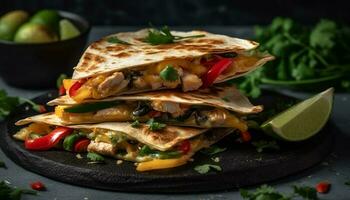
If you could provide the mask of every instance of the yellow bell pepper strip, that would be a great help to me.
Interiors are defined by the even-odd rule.
[[[138,164],[136,170],[142,172],[142,171],[146,171],[153,170],[170,168],[177,167],[183,165],[187,163],[189,157],[187,156],[181,156],[183,157],[172,159],[157,159],[145,162],[142,162]]]

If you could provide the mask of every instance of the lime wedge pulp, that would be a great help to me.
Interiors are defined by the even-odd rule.
[[[80,32],[78,29],[73,23],[66,19],[62,19],[59,23],[60,34],[61,40],[64,40],[72,38],[77,36],[81,33]]]
[[[311,137],[320,131],[329,119],[331,113],[333,102],[333,95],[334,89],[330,88],[322,92],[293,106],[289,108],[285,111],[275,116],[262,124],[261,127],[264,132],[276,138],[288,141],[300,141],[305,140]]]

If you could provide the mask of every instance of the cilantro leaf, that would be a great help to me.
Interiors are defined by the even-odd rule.
[[[307,200],[318,200],[317,193],[316,189],[312,187],[306,186],[298,186],[294,185],[293,187],[294,191],[294,193],[298,195],[304,199]]]
[[[222,168],[218,165],[206,164],[202,164],[204,165],[199,165],[195,166],[194,171],[195,169],[198,173],[203,174],[205,174],[209,172],[211,168],[212,169],[218,171],[222,171]]]
[[[87,158],[94,162],[104,162],[104,157],[96,153],[90,152],[87,154]]]
[[[166,81],[175,81],[179,79],[179,75],[178,72],[173,66],[169,65],[167,66],[161,71],[159,75],[160,75],[161,79],[165,80]]]
[[[218,153],[220,153],[227,150],[225,149],[227,148],[221,148],[217,146],[213,145],[209,147],[201,150],[200,152],[207,155],[214,155]]]
[[[135,121],[131,123],[131,125],[133,128],[137,128],[140,127],[140,122],[137,120],[135,120]]]
[[[115,36],[111,36],[113,37],[109,37],[107,38],[107,42],[112,43],[114,43],[126,45],[131,45],[131,44],[122,40]]]
[[[1,181],[0,184],[0,199],[13,200],[20,200],[23,193],[24,194],[28,194],[35,195],[38,193],[35,191],[26,189],[22,189],[14,187],[12,187],[5,182],[6,181]]]
[[[262,152],[267,149],[274,150],[279,150],[280,148],[276,141],[275,140],[271,141],[263,140],[257,140],[259,141],[255,141],[251,143],[256,147],[257,152],[261,153]]]
[[[276,191],[271,186],[265,185],[263,185],[258,188],[257,188],[255,192],[249,192],[249,191],[244,189],[240,189],[240,193],[243,198],[243,199],[254,200],[289,200],[292,198],[288,197],[287,197],[280,193]]]
[[[180,40],[188,38],[194,38],[203,37],[206,35],[195,35],[183,37],[181,36],[175,36],[171,34],[170,29],[166,26],[164,26],[159,29],[153,28],[149,29],[148,35],[144,40],[144,42],[146,42],[152,45],[166,44],[173,43],[177,40]]]
[[[166,124],[160,123],[155,121],[153,117],[152,119],[151,119],[146,123],[149,125],[149,129],[152,131],[157,131],[162,129],[166,127]]]

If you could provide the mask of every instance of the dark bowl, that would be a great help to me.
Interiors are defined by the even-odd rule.
[[[79,29],[81,33],[79,36],[69,39],[50,43],[30,44],[21,44],[13,42],[3,41],[0,40],[0,74],[4,81],[13,86],[24,88],[39,89],[56,87],[56,81],[59,75],[63,73],[69,75],[72,73],[74,67],[77,63],[86,45],[90,29],[90,25],[85,19],[78,15],[63,11],[58,11],[61,17],[69,19]]]

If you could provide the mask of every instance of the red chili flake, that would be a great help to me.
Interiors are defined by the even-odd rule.
[[[316,186],[316,189],[318,193],[328,193],[328,192],[330,189],[331,184],[330,183],[326,181],[321,181],[323,182],[319,182]]]
[[[35,181],[37,182],[32,182],[30,185],[33,190],[42,191],[46,190],[46,189],[45,185],[41,182],[39,181]]]
[[[63,85],[61,85],[59,89],[59,95],[61,96],[65,94],[66,92],[66,91]]]
[[[251,139],[252,138],[250,133],[247,131],[245,132],[241,132],[241,138],[243,142],[249,142]]]
[[[47,108],[46,110],[45,106],[41,105],[39,105],[39,111],[40,113],[44,113],[47,112]]]

